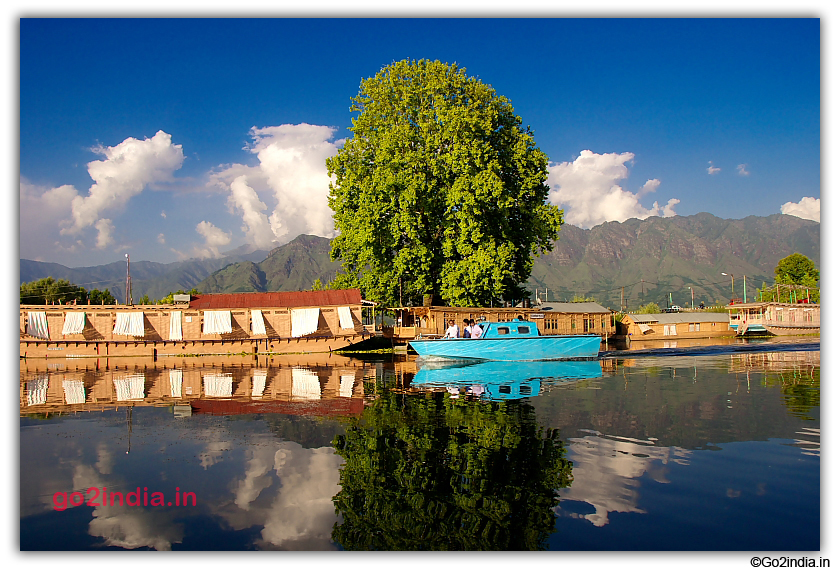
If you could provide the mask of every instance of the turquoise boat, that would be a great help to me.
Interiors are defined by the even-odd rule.
[[[459,362],[436,360],[432,361],[418,360],[420,368],[411,381],[411,385],[425,389],[445,388],[454,398],[464,394],[491,400],[507,400],[534,397],[540,394],[545,386],[570,384],[583,379],[599,378],[603,376],[600,362],[592,360],[582,361],[545,361],[523,362],[497,361]]]
[[[482,329],[482,335],[476,339],[415,339],[408,343],[419,356],[461,360],[530,361],[584,359],[597,359],[602,337],[593,334],[571,335],[540,335],[535,322],[515,320],[507,322],[483,322],[478,324]]]

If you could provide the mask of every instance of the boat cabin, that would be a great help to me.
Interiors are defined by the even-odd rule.
[[[521,337],[520,338],[536,337],[540,335],[536,323],[525,321],[521,321],[514,318],[511,322],[506,322],[478,323],[484,331],[479,338],[485,339],[492,338]]]

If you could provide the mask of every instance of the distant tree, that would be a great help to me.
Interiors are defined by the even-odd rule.
[[[148,294],[144,294],[144,296],[139,299],[137,303],[137,304],[142,305],[147,305],[152,304],[152,302],[149,297]]]
[[[649,303],[640,307],[637,313],[640,314],[657,314],[662,312],[658,305],[654,302]]]
[[[88,293],[83,287],[71,283],[64,279],[55,280],[52,276],[34,281],[20,284],[20,304],[66,304],[74,302],[82,304],[87,302]]]
[[[576,303],[589,302],[593,302],[598,303],[599,301],[593,297],[588,297],[577,295],[576,295],[572,298],[571,302]]]
[[[96,289],[91,290],[89,293],[88,303],[95,305],[115,305],[117,302],[115,298],[107,288],[103,292]]]
[[[200,295],[201,294],[196,288],[192,288],[189,292],[184,292],[181,288],[175,292],[169,292],[168,295],[157,301],[156,300],[156,304],[174,304],[174,295],[188,294],[192,296]]]
[[[820,278],[820,274],[813,261],[806,256],[798,253],[794,253],[780,260],[775,270],[775,279],[776,283],[809,286],[816,287]]]
[[[402,61],[390,64],[361,83],[358,95],[352,99],[351,111],[359,113],[350,129],[353,135],[334,156],[326,160],[331,182],[329,201],[338,234],[332,241],[331,260],[341,260],[344,272],[332,282],[338,287],[360,287],[367,298],[388,304],[421,303],[424,295],[457,306],[482,306],[500,298],[521,299],[526,291],[519,285],[530,276],[534,254],[550,250],[563,222],[562,211],[547,202],[547,156],[536,147],[530,127],[524,127],[507,99],[457,66],[430,60]]]
[[[324,289],[324,287],[320,279],[321,278],[316,278],[314,282],[313,281],[312,290],[315,291],[320,291]]]

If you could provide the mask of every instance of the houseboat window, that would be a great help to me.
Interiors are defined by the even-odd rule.
[[[506,385],[503,385],[499,387],[499,392],[505,394],[510,394],[511,392],[511,387]]]
[[[590,320],[584,317],[583,322],[584,328],[584,332],[588,332],[590,328]]]
[[[499,335],[506,335],[510,333],[509,327],[498,327],[497,331]]]
[[[531,395],[532,391],[531,390],[531,386],[527,385],[521,385],[520,388],[520,394],[523,395]]]
[[[531,331],[530,327],[524,326],[518,326],[517,330],[519,334],[529,334],[532,332]]]

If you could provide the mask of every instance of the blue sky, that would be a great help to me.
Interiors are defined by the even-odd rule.
[[[820,20],[815,19],[529,19],[161,19],[20,19],[20,257],[77,266],[102,264],[123,259],[162,261],[217,255],[249,242],[268,249],[306,232],[332,237],[325,161],[350,134],[350,98],[357,94],[360,81],[395,60],[425,58],[457,63],[508,98],[550,160],[550,199],[565,209],[567,222],[587,228],[611,219],[706,212],[729,219],[786,212],[819,220],[820,176]]]

